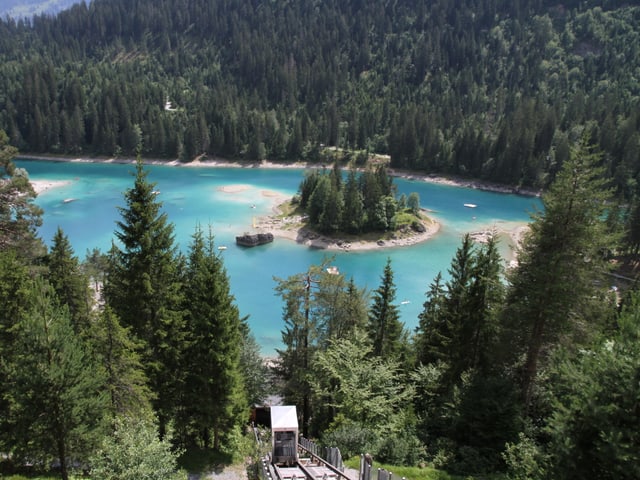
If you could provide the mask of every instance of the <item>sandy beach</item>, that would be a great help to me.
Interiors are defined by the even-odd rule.
[[[427,216],[429,212],[423,211],[424,232],[409,230],[398,232],[384,238],[374,238],[365,240],[354,238],[332,238],[315,233],[306,228],[302,219],[294,217],[283,217],[280,206],[290,199],[277,192],[262,190],[261,195],[271,199],[273,203],[273,215],[257,218],[254,227],[255,233],[269,231],[276,237],[290,240],[306,247],[331,250],[356,251],[384,248],[395,248],[413,245],[426,241],[435,236],[440,229],[440,224]],[[193,167],[262,168],[317,168],[318,165],[303,162],[283,163],[264,160],[260,162],[243,162],[220,159],[195,160],[188,163],[164,160],[144,159],[145,164],[167,165],[186,168]],[[540,192],[523,190],[483,182],[432,175],[422,175],[411,172],[389,169],[392,176],[418,181],[451,185],[507,193],[514,193],[526,195],[539,196]],[[508,238],[511,245],[517,246],[528,229],[526,222],[506,225],[479,226],[479,230],[469,233],[476,242],[485,242],[492,232]],[[136,159],[116,158],[71,158],[47,156],[26,156],[22,157],[38,160],[69,162],[120,163],[126,164],[135,163]],[[40,180],[30,182],[38,194],[54,188],[63,188],[72,182],[66,181]],[[241,193],[251,188],[249,184],[231,184],[219,187],[219,190],[230,195]]]

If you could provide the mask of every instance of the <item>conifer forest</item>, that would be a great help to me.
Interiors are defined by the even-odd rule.
[[[376,461],[405,466],[427,465],[459,477],[525,479],[640,479],[640,297],[636,281],[640,247],[640,1],[598,0],[93,0],[54,14],[0,19],[0,379],[0,475],[52,471],[56,478],[186,478],[183,459],[194,450],[217,452],[232,461],[241,451],[250,408],[275,394],[298,409],[301,433],[325,446],[339,446],[345,459],[368,451]],[[364,291],[343,274],[329,274],[325,263],[276,281],[274,301],[282,303],[282,349],[267,363],[230,292],[230,281],[210,227],[195,224],[190,244],[182,251],[175,244],[173,222],[163,211],[142,159],[191,161],[200,158],[337,165],[329,176],[305,178],[299,192],[322,230],[358,232],[396,223],[384,205],[419,208],[417,198],[396,199],[385,171],[368,167],[370,158],[388,158],[391,169],[448,176],[541,191],[543,210],[533,213],[529,230],[518,248],[516,265],[504,266],[495,237],[482,244],[463,237],[448,269],[424,286],[424,305],[415,330],[407,330],[400,316],[392,261],[387,262],[373,291]],[[94,250],[81,259],[64,231],[58,230],[49,247],[36,234],[42,219],[27,172],[13,165],[18,154],[138,159],[109,251]],[[337,168],[349,171],[346,183]]]

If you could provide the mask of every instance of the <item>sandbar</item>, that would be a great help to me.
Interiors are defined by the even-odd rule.
[[[250,189],[251,187],[250,185],[246,184],[234,184],[230,185],[227,185],[219,187],[218,190],[223,192],[232,194],[239,193],[243,192]]]
[[[29,180],[36,194],[40,194],[52,189],[55,189],[67,186],[71,184],[71,181],[67,180]]]

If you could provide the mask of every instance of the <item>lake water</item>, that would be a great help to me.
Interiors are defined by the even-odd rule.
[[[282,169],[207,167],[184,167],[148,165],[148,180],[155,183],[164,209],[175,226],[176,243],[186,251],[197,223],[204,228],[213,227],[216,245],[228,247],[221,254],[231,282],[231,288],[241,314],[250,316],[248,321],[264,355],[270,356],[281,346],[282,300],[274,293],[275,277],[284,278],[307,270],[310,265],[322,263],[323,258],[335,256],[332,264],[362,287],[372,290],[378,287],[387,258],[391,259],[397,291],[397,300],[404,324],[412,330],[416,327],[428,287],[439,271],[446,272],[464,233],[495,227],[507,230],[520,223],[529,221],[529,214],[542,205],[536,198],[395,178],[399,193],[418,192],[422,207],[433,211],[432,216],[441,223],[441,230],[433,239],[411,247],[378,249],[371,251],[333,253],[301,246],[292,241],[277,238],[273,243],[250,249],[235,246],[235,236],[250,230],[254,217],[269,215],[274,205],[274,194],[291,196],[295,194],[304,172],[300,169]],[[27,169],[32,180],[66,180],[70,185],[48,190],[38,196],[36,203],[44,209],[43,225],[38,233],[49,244],[57,228],[61,227],[68,236],[77,256],[83,259],[87,251],[96,247],[106,253],[110,247],[117,221],[121,219],[117,207],[124,206],[123,192],[133,185],[134,164],[35,161],[18,159],[15,164]],[[242,191],[227,194],[221,188],[234,185],[246,185]],[[510,254],[506,241],[501,242],[504,257]],[[476,204],[477,208],[465,208],[464,203]]]

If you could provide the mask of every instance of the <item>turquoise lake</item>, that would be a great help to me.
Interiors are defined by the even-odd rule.
[[[283,301],[274,293],[275,277],[284,278],[307,270],[309,266],[335,256],[332,264],[362,287],[372,290],[378,287],[387,258],[391,259],[397,291],[396,300],[406,327],[412,330],[416,327],[428,287],[440,270],[446,278],[451,261],[464,233],[494,228],[508,230],[519,224],[530,220],[530,213],[542,207],[538,198],[491,192],[399,178],[393,179],[399,193],[418,192],[421,203],[442,226],[434,238],[414,246],[398,248],[382,248],[371,251],[334,252],[312,249],[289,240],[276,238],[273,243],[250,249],[235,246],[235,236],[250,230],[254,217],[272,214],[275,195],[294,196],[305,170],[284,168],[187,167],[148,165],[148,180],[156,184],[159,199],[175,228],[176,243],[185,251],[196,226],[212,226],[216,245],[228,247],[221,252],[241,316],[249,315],[248,322],[265,356],[272,356],[281,345]],[[36,203],[44,209],[43,225],[38,232],[46,243],[50,242],[57,228],[61,227],[69,238],[78,257],[83,259],[87,251],[96,247],[105,252],[110,248],[117,222],[121,219],[117,207],[124,206],[123,192],[132,186],[135,166],[131,164],[39,161],[17,159],[17,166],[27,169],[32,180],[69,181],[67,186],[47,190],[38,196]],[[245,185],[234,193],[223,192],[223,187]],[[510,252],[507,240],[502,240],[503,256],[508,257]],[[477,208],[465,208],[464,203],[476,204]]]

